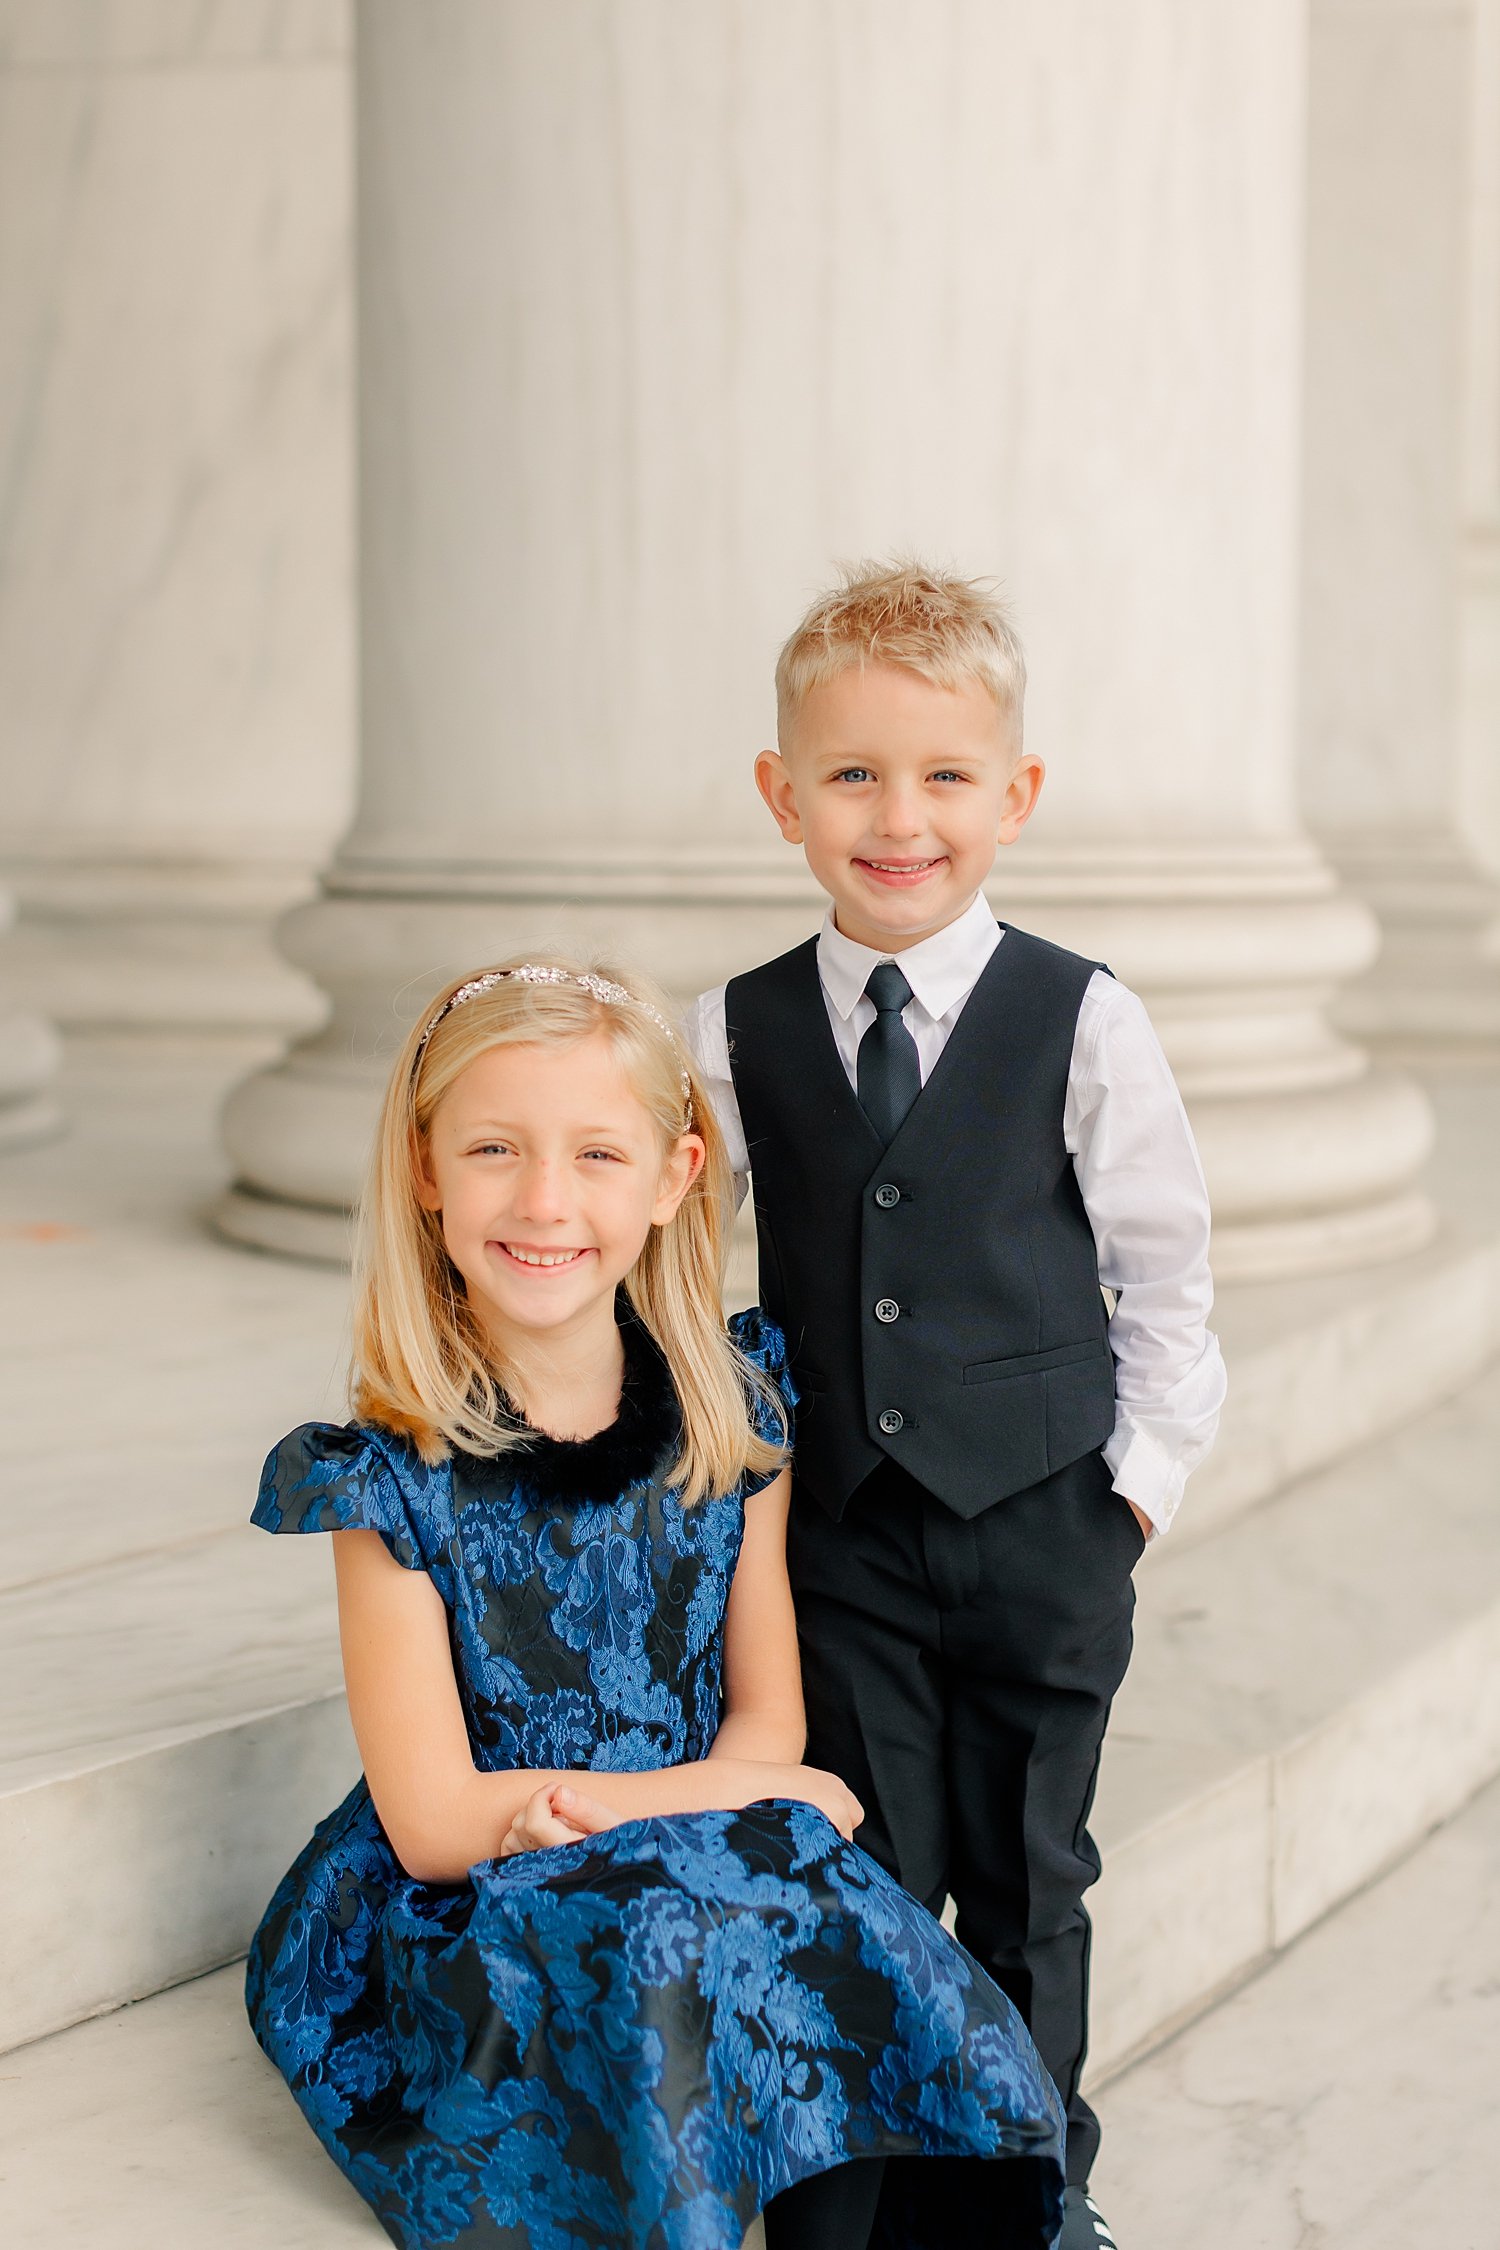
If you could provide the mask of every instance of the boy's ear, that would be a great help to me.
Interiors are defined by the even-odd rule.
[[[1010,777],[1002,804],[998,841],[1002,846],[1014,842],[1035,809],[1045,776],[1044,761],[1030,753],[1025,753],[1018,761]]]
[[[779,751],[766,749],[757,756],[754,769],[757,787],[781,830],[784,840],[796,845],[803,841],[802,823],[798,812],[792,775]]]

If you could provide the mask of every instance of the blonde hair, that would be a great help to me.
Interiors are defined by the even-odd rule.
[[[818,596],[781,650],[776,669],[778,738],[784,750],[799,713],[810,692],[851,667],[882,663],[903,667],[948,690],[976,682],[990,694],[1007,725],[1015,753],[1021,749],[1025,678],[1024,652],[1008,615],[989,583],[934,571],[915,559],[899,558],[889,563],[864,562],[842,566],[840,585]]]
[[[665,1021],[666,1002],[641,979],[626,972],[546,954],[453,981],[404,1041],[384,1099],[356,1234],[352,1404],[356,1417],[409,1437],[429,1462],[455,1449],[492,1459],[527,1441],[507,1415],[506,1379],[445,1244],[440,1217],[422,1207],[419,1183],[433,1116],[454,1081],[484,1052],[507,1045],[563,1046],[601,1035],[609,1040],[635,1093],[658,1127],[664,1157],[687,1129],[703,1139],[707,1159],[672,1219],[653,1227],[625,1285],[633,1309],[664,1358],[681,1410],[684,1439],[671,1477],[686,1502],[730,1491],[745,1474],[771,1472],[785,1455],[785,1420],[778,1394],[732,1342],[721,1306],[732,1202],[730,1169],[724,1143],[695,1063]],[[768,1406],[783,1443],[758,1435],[755,1412]]]

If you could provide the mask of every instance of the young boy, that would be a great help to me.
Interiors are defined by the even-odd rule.
[[[1061,2250],[1099,2250],[1112,2239],[1086,2191],[1099,2128],[1078,2087],[1086,2046],[1089,1925],[1081,1897],[1100,1869],[1086,1826],[1109,1709],[1131,1652],[1132,1569],[1148,1536],[1165,1529],[1216,1427],[1225,1382],[1209,1314],[1208,1205],[1189,1123],[1143,1005],[1102,967],[996,922],[980,894],[1000,846],[1014,842],[1036,804],[1044,769],[1022,746],[1023,657],[1002,609],[981,586],[912,566],[862,570],[816,603],[783,649],[777,671],[779,749],[756,761],[761,795],[832,901],[819,937],[697,1001],[687,1029],[719,1102],[736,1168],[752,1177],[763,1302],[787,1331],[798,1393],[790,1556],[804,1663],[812,1761],[840,1773],[868,1808],[858,1841],[936,1911],[953,1896],[959,1935],[1021,2010],[1067,2109],[1069,2190]],[[886,2178],[878,2239],[910,2239],[944,2250],[983,2243],[991,2166],[927,2161]]]

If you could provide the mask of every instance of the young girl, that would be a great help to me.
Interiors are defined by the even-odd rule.
[[[531,2250],[733,2250],[763,2208],[770,2250],[864,2250],[865,2243],[984,2246],[941,2202],[945,2158],[1010,2158],[1006,2250],[1043,2250],[1059,2224],[1061,2120],[1055,2093],[1009,2003],[936,1923],[849,1841],[863,1811],[836,1777],[802,1766],[803,1714],[783,1548],[788,1499],[783,1339],[759,1314],[721,1317],[727,1162],[704,1094],[663,1013],[638,984],[553,960],[515,963],[459,982],[407,1040],[386,1097],[361,1225],[352,1424],[300,1428],[268,1460],[254,1519],[271,1532],[333,1531],[345,1676],[365,1777],[320,1828],[277,1890],[250,1951],[251,2023],[322,2142],[400,2245]]]

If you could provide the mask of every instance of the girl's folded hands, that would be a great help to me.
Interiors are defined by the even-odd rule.
[[[753,1802],[776,1798],[810,1803],[849,1841],[864,1818],[864,1809],[852,1791],[835,1775],[810,1766],[736,1759],[715,1762],[725,1785],[719,1808],[737,1810]],[[498,1857],[507,1858],[528,1851],[575,1843],[638,1815],[615,1809],[572,1784],[553,1780],[540,1785],[524,1802],[501,1841]],[[679,1807],[664,1803],[652,1808],[657,1816],[707,1808],[696,1790]]]

